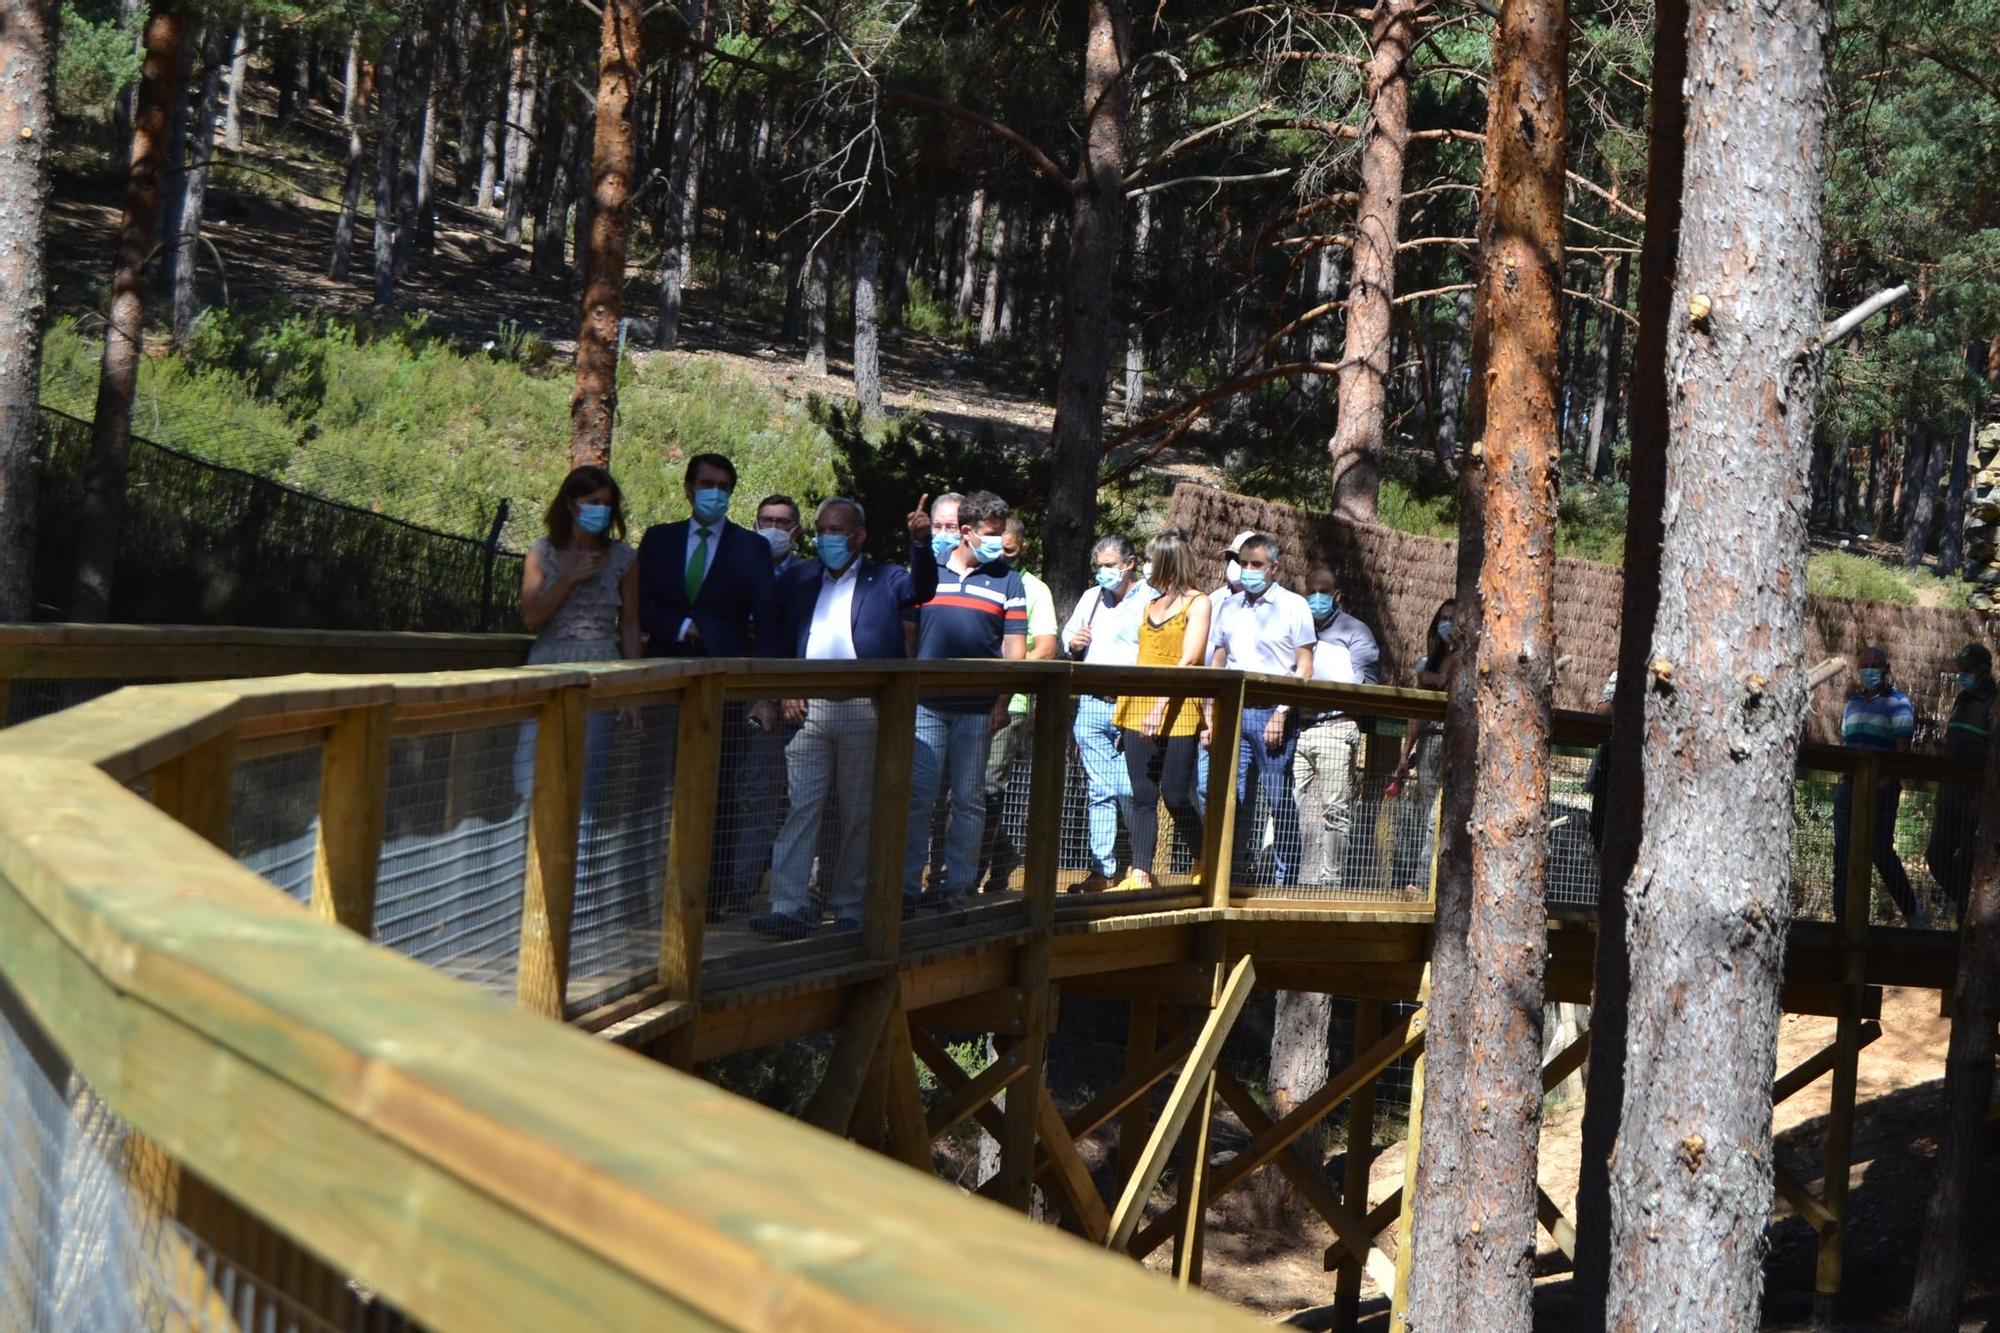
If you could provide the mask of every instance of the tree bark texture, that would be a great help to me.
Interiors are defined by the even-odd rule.
[[[1447,951],[1441,921],[1431,991],[1457,997],[1430,1016],[1408,1310],[1411,1329],[1527,1328],[1531,1325],[1546,926],[1548,742],[1554,655],[1555,484],[1559,462],[1558,370],[1563,257],[1562,234],[1566,153],[1567,21],[1563,0],[1509,0],[1497,27],[1487,129],[1488,187],[1480,222],[1480,300],[1484,304],[1482,549],[1478,577],[1479,630],[1471,689],[1477,753],[1470,807],[1468,885],[1463,942]]]
[[[376,305],[385,308],[393,301],[395,277],[395,250],[398,174],[398,74],[406,43],[399,37],[390,43],[376,69],[377,110],[377,140],[373,235],[373,298]]]
[[[1612,382],[1621,348],[1619,334],[1623,321],[1613,310],[1623,304],[1619,280],[1625,256],[1605,256],[1600,277],[1600,295],[1606,306],[1599,311],[1593,384],[1583,463],[1583,476],[1587,479],[1598,478],[1605,445],[1609,437],[1606,427],[1612,411]]]
[[[173,210],[175,230],[164,242],[172,252],[170,302],[172,341],[177,348],[184,347],[191,336],[197,313],[197,272],[207,184],[215,149],[214,125],[222,95],[225,69],[221,29],[212,21],[204,25],[202,55],[204,75],[188,134],[188,157],[179,180],[167,182],[170,190],[178,187],[179,205]]]
[[[362,125],[373,90],[374,66],[358,62],[358,40],[349,47],[347,90],[344,97],[343,123],[347,134],[347,156],[340,211],[335,223],[333,252],[328,274],[337,281],[350,277],[352,251],[358,213],[363,193],[366,168],[365,142]]]
[[[1903,548],[1903,561],[1906,566],[1922,566],[1937,518],[1939,484],[1948,452],[1953,446],[1951,437],[1930,423],[1921,423],[1913,427],[1910,447],[1915,456],[1912,465]]]
[[[248,68],[248,32],[249,12],[247,6],[240,10],[232,38],[224,119],[225,146],[233,152],[242,149],[241,119],[242,93]]]
[[[1577,1246],[1572,1308],[1578,1333],[1603,1329],[1609,1278],[1610,1199],[1609,1158],[1617,1141],[1623,1105],[1630,987],[1627,951],[1626,885],[1638,856],[1647,791],[1642,763],[1646,680],[1659,601],[1668,431],[1667,342],[1674,295],[1685,153],[1686,101],[1682,91],[1687,65],[1687,0],[1658,0],[1655,10],[1645,221],[1641,245],[1637,333],[1629,398],[1628,523],[1624,551],[1618,685],[1613,702],[1614,733],[1607,754],[1605,835],[1600,854],[1599,932],[1595,962],[1577,1206]]]
[[[873,225],[863,225],[856,247],[853,302],[854,339],[853,372],[858,406],[864,423],[873,424],[883,417],[882,388],[879,355],[878,285],[880,263],[880,234]]]
[[[1669,428],[1660,599],[1645,690],[1645,830],[1627,896],[1631,1000],[1622,1124],[1611,1169],[1611,1273],[1606,1324],[1612,1328],[1754,1328],[1758,1317],[1765,1223],[1772,1203],[1771,1096],[1789,896],[1796,749],[1804,711],[1807,470],[1816,409],[1818,365],[1804,351],[1819,331],[1829,8],[1815,0],[1695,0],[1688,26],[1688,120],[1678,274],[1666,352]]]
[[[513,7],[514,29],[509,64],[508,120],[504,142],[505,200],[503,219],[503,239],[510,244],[518,244],[523,238],[533,144],[531,135],[536,119],[537,69],[536,33],[530,0],[518,0]]]
[[[978,346],[992,345],[997,335],[1007,231],[1005,213],[996,205],[993,210],[992,239],[984,280],[977,337]]]
[[[416,166],[414,175],[413,208],[409,228],[412,250],[427,257],[435,253],[436,227],[434,203],[437,168],[437,154],[441,131],[441,102],[438,73],[438,52],[433,48],[425,65],[420,124],[417,136]]]
[[[971,315],[978,288],[979,264],[983,248],[986,223],[986,192],[983,187],[974,190],[966,205],[960,249],[954,283],[953,296],[954,311],[959,321],[967,320]]]
[[[1438,448],[1447,457],[1455,456],[1459,442],[1462,413],[1466,395],[1466,378],[1474,296],[1468,290],[1456,295],[1452,332],[1439,368],[1435,390],[1438,416]]]
[[[11,298],[0,306],[0,622],[32,619],[40,335],[45,306],[44,228],[47,199],[47,156],[54,126],[52,83],[58,25],[54,0],[12,0],[0,8],[0,285]]]
[[[1416,36],[1417,0],[1384,0],[1375,7],[1371,28],[1368,69],[1369,111],[1360,156],[1360,188],[1355,212],[1345,344],[1336,383],[1338,397],[1336,425],[1329,447],[1335,512],[1350,521],[1373,522],[1377,514],[1380,454],[1385,436],[1396,257],[1398,248],[1405,151],[1409,132],[1410,56]]]
[[[1968,413],[1966,424],[1953,433],[1943,529],[1939,541],[1938,575],[1948,577],[1957,573],[1964,562],[1964,533],[1969,497],[1971,455],[1977,432],[1977,418]]]
[[[672,92],[673,132],[672,155],[664,213],[664,248],[660,280],[655,345],[662,350],[677,346],[685,289],[691,276],[694,236],[698,220],[702,138],[705,130],[706,106],[700,87],[701,54],[687,50],[676,66]],[[706,37],[707,0],[689,0],[683,15],[690,32]]]
[[[1281,1119],[1323,1087],[1330,1074],[1333,997],[1319,992],[1278,991],[1275,997],[1267,1082],[1273,1117]],[[1281,1172],[1268,1170],[1259,1173],[1257,1184],[1266,1218],[1274,1225],[1289,1219],[1296,1209],[1296,1195]],[[1324,1120],[1302,1137],[1295,1147],[1305,1167],[1317,1175],[1323,1168],[1327,1129]]]
[[[1148,291],[1153,202],[1152,194],[1141,194],[1134,202],[1131,259],[1126,287],[1126,337],[1124,379],[1124,414],[1127,424],[1135,424],[1142,419],[1145,400],[1145,321],[1140,305],[1141,294]],[[1007,296],[1007,309],[1011,309],[1013,295],[1010,289]]]
[[[827,331],[830,291],[826,237],[813,247],[808,258],[804,308],[806,327],[805,370],[811,374],[824,376],[827,372]]]
[[[577,355],[577,382],[571,405],[573,433],[570,451],[571,465],[609,465],[617,405],[618,346],[629,224],[634,147],[633,100],[641,71],[641,29],[643,10],[640,0],[604,0],[591,179],[591,209]]]
[[[167,135],[188,19],[167,0],[157,0],[145,28],[145,54],[134,115],[127,184],[94,415],[91,448],[77,528],[77,563],[73,578],[70,613],[74,619],[99,622],[108,616],[130,445],[131,412],[142,350],[147,263],[155,244],[161,206]]]
[[[1907,1322],[1912,1333],[1954,1333],[1959,1328],[1967,1265],[1969,1196],[1983,1159],[1994,1074],[1996,1022],[2000,1022],[2000,856],[2000,746],[1990,748],[1979,812],[1973,877],[1961,935],[1954,1010],[1947,1055],[1944,1111]]]
[[[1044,565],[1056,603],[1067,606],[1081,595],[1095,528],[1098,466],[1118,316],[1116,273],[1124,227],[1123,143],[1127,119],[1131,37],[1123,0],[1089,0],[1083,65],[1085,114],[1079,171],[1072,187],[1065,299],[1065,328],[1053,432],[1048,521],[1044,533]]]

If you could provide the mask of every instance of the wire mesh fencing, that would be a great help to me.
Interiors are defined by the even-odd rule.
[[[1970,880],[1976,793],[1975,783],[1885,779],[1874,789],[1874,847],[1859,850],[1871,863],[1868,923],[1943,928],[1960,921]],[[1851,854],[1849,822],[1856,797],[1853,778],[1826,770],[1803,768],[1795,783],[1792,894],[1793,917],[1834,922],[1844,917],[1844,883]]]
[[[582,807],[572,917],[567,1001],[572,1010],[608,1001],[651,981],[658,974],[666,857],[671,826],[679,704],[670,702],[594,709],[586,720]],[[524,795],[531,780],[535,723],[525,724],[519,779]]]
[[[310,901],[318,828],[322,748],[316,744],[238,762],[233,777],[229,852],[235,859],[302,903]]]
[[[66,678],[62,679],[18,679],[3,683],[5,709],[0,711],[0,725],[9,726],[39,718],[111,693],[128,685],[159,682],[102,678]]]
[[[508,722],[465,730],[398,738],[391,745],[386,802],[387,813],[375,904],[374,940],[447,973],[502,995],[515,994],[528,832],[526,797],[532,776],[533,724]]]

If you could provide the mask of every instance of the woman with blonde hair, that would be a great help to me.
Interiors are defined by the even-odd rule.
[[[1151,697],[1125,696],[1113,710],[1133,792],[1130,828],[1132,865],[1120,889],[1142,890],[1154,887],[1152,872],[1158,845],[1158,810],[1163,797],[1183,846],[1199,849],[1202,843],[1202,817],[1194,794],[1203,705],[1199,699],[1174,696]],[[1152,597],[1140,620],[1136,666],[1194,667],[1203,664],[1208,648],[1211,604],[1199,581],[1199,568],[1192,545],[1183,531],[1170,528],[1160,533],[1147,547]]]

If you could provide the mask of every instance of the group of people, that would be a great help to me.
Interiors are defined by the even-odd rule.
[[[926,496],[901,520],[908,539],[906,565],[867,557],[868,517],[859,501],[835,495],[817,504],[808,534],[798,504],[782,494],[762,499],[748,528],[731,521],[737,470],[725,456],[702,453],[685,464],[686,518],[650,527],[633,547],[617,483],[603,468],[579,467],[561,485],[523,569],[523,621],[536,635],[532,664],[638,657],[785,657],[811,660],[1068,659],[1117,666],[1214,666],[1347,682],[1375,682],[1379,653],[1371,630],[1345,611],[1331,570],[1308,569],[1301,594],[1283,585],[1283,553],[1276,538],[1246,531],[1228,546],[1224,586],[1204,587],[1202,555],[1180,530],[1161,531],[1140,553],[1126,536],[1104,536],[1092,552],[1094,584],[1060,622],[1048,586],[1023,567],[1025,528],[1003,499],[987,491]],[[723,759],[719,790],[736,817],[718,820],[710,872],[712,917],[749,909],[768,871],[770,904],[749,923],[770,938],[801,938],[831,917],[835,929],[858,928],[869,860],[866,800],[872,791],[877,719],[872,700],[796,699],[726,707]],[[1089,865],[1079,891],[1153,887],[1164,803],[1181,867],[1200,853],[1215,718],[1208,698],[1082,695],[1072,725],[1084,777]],[[1004,803],[1015,760],[1033,735],[1029,695],[924,695],[917,705],[903,888],[906,911],[954,908],[980,887],[1003,889],[1022,858],[1005,831]],[[1269,883],[1338,883],[1345,855],[1359,727],[1337,710],[1302,715],[1284,705],[1245,710],[1237,756],[1239,858],[1269,865]]]

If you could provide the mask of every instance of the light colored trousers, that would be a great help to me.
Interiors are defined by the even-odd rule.
[[[835,866],[829,877],[831,906],[836,918],[860,919],[867,878],[877,720],[873,700],[809,700],[806,719],[784,751],[791,805],[774,843],[771,894],[772,910],[811,920],[811,870],[829,800],[837,791],[841,820]]]
[[[1301,731],[1297,739],[1293,773],[1303,846],[1303,860],[1299,884],[1340,886],[1351,832],[1356,750],[1360,743],[1359,725],[1348,719],[1323,720]]]
[[[1073,731],[1086,781],[1088,833],[1092,865],[1108,878],[1117,875],[1116,843],[1121,812],[1128,821],[1132,795],[1129,772],[1118,744],[1118,729],[1113,723],[1114,704],[1094,695],[1080,695]]]

